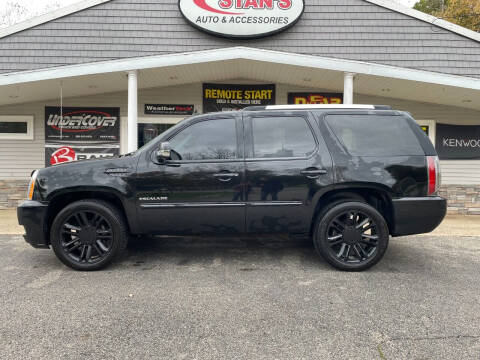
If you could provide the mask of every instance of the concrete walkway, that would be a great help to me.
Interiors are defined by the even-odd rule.
[[[480,216],[474,215],[467,216],[463,215],[448,215],[439,227],[429,235],[450,236],[480,236]],[[18,225],[16,214],[16,210],[0,210],[0,234],[16,235],[20,235],[24,233],[23,227]]]

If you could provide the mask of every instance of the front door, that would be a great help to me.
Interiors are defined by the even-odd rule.
[[[324,142],[315,123],[308,112],[297,112],[287,114],[277,112],[244,114],[246,137],[246,193],[247,197],[246,224],[248,233],[308,233],[315,205],[315,195],[324,187],[332,184],[333,179],[331,158]]]
[[[245,203],[243,185],[245,172],[243,154],[243,126],[241,116],[234,114],[227,114],[220,117],[201,117],[191,121],[188,125],[171,134],[165,141],[169,141],[174,155],[173,160],[164,165],[156,163],[152,155],[152,161],[138,166],[137,203],[140,219],[145,232],[170,235],[175,234],[222,234],[243,233],[245,229]]]

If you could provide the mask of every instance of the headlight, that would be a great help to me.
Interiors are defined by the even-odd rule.
[[[27,198],[28,200],[32,200],[33,198],[35,187],[38,171],[39,170],[35,170],[32,174],[29,184],[28,189]]]

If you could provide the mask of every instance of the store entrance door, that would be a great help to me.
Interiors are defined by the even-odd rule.
[[[151,141],[159,135],[170,128],[176,124],[172,124],[142,123],[138,123],[138,149]]]

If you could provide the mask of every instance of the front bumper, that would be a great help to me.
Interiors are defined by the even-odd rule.
[[[49,248],[48,239],[47,220],[46,222],[48,205],[37,201],[24,201],[17,209],[17,216],[19,224],[24,226],[26,233],[24,236],[25,240],[31,245],[36,248]]]
[[[442,221],[446,215],[447,207],[447,203],[445,199],[440,197],[419,197],[415,198],[402,198],[392,200],[393,208],[393,227],[392,236],[400,236],[432,232]]]

